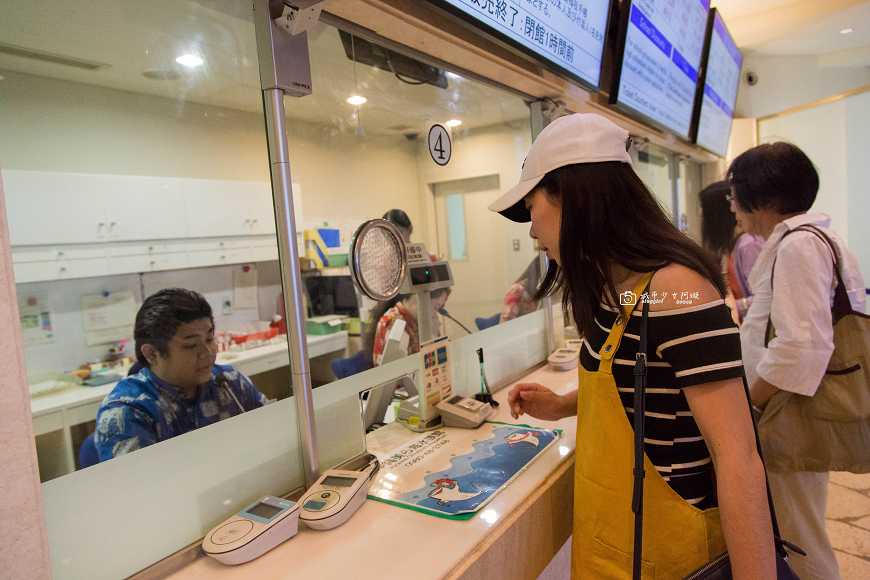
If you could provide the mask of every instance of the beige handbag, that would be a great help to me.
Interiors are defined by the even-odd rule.
[[[857,473],[870,473],[870,316],[852,310],[842,275],[841,258],[835,245],[825,233],[813,226],[801,226],[786,233],[802,230],[811,232],[825,241],[832,251],[837,282],[832,310],[834,337],[834,350],[825,374],[814,396],[807,396],[780,390],[770,400],[758,422],[758,430],[766,466],[772,472],[809,471],[813,472],[846,471]],[[769,319],[765,347],[776,333]]]

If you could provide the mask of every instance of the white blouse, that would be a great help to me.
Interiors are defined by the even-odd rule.
[[[748,279],[755,295],[740,331],[746,375],[750,386],[760,377],[780,389],[809,396],[815,394],[834,350],[831,307],[836,281],[831,253],[826,243],[810,232],[797,232],[781,240],[784,233],[801,225],[814,224],[827,234],[839,249],[843,263],[842,272],[852,306],[856,311],[864,313],[866,298],[864,284],[856,259],[837,235],[828,228],[831,218],[823,213],[799,215],[777,224],[761,251]],[[777,335],[765,349],[764,342],[768,318],[772,320]],[[776,258],[775,282],[772,289],[770,279],[774,258]]]

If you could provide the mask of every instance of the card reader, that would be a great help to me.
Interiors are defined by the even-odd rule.
[[[202,543],[203,552],[223,563],[232,565],[244,563],[265,553],[296,534],[298,530],[299,504],[272,496],[265,496],[255,502],[220,524],[207,534]]]
[[[475,428],[479,426],[488,416],[492,414],[493,410],[491,405],[477,400],[456,395],[437,404],[438,409],[444,422],[448,427]]]
[[[364,502],[367,496],[370,482],[379,469],[378,459],[370,455],[371,459],[367,467],[359,471],[352,471],[332,469],[325,471],[300,501],[302,507],[300,517],[308,527],[318,530],[326,530],[334,528],[346,522]]]

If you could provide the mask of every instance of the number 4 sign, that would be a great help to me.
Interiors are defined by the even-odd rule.
[[[449,135],[446,129],[442,125],[435,124],[430,129],[428,137],[428,143],[430,154],[437,165],[443,166],[447,164],[451,157],[451,143]]]

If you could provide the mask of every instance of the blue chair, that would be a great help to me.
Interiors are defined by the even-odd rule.
[[[498,313],[488,318],[478,317],[474,320],[479,330],[483,330],[490,327],[497,325],[499,322],[501,313]]]
[[[374,367],[365,350],[361,350],[351,357],[342,359],[333,359],[331,362],[331,368],[339,380],[365,371]]]
[[[99,458],[94,439],[95,433],[90,433],[83,442],[80,448],[79,457],[80,464],[83,469],[99,463]]]

